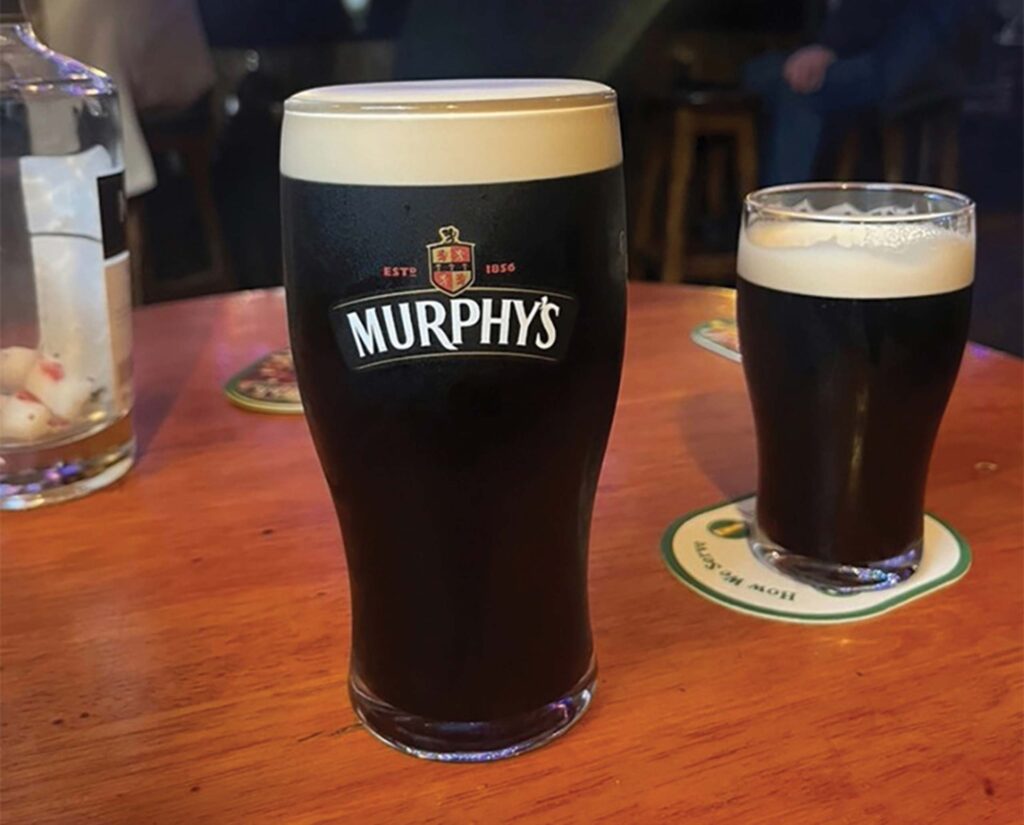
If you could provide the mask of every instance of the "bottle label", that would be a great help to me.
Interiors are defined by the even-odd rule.
[[[303,282],[298,295],[321,295],[329,316],[331,334],[347,369],[361,373],[415,361],[424,363],[472,359],[514,359],[523,364],[558,364],[569,356],[586,310],[604,306],[605,295],[616,290],[617,262],[624,259],[619,214],[621,170],[616,169],[560,179],[476,185],[381,187],[315,183],[283,179],[288,277]]]
[[[118,172],[113,174],[98,176],[97,180],[104,259],[108,260],[126,251],[126,218],[127,206],[124,191],[124,172]]]
[[[39,443],[67,441],[123,416],[130,409],[132,397],[130,378],[131,302],[129,265],[125,239],[125,208],[122,173],[104,147],[97,145],[74,155],[26,155],[17,159],[25,228],[31,254],[29,269],[17,284],[19,323],[34,319],[35,334],[12,353],[4,349],[3,356],[16,356],[25,368],[2,383],[3,394],[25,393],[37,406],[34,420],[44,420],[46,427],[22,432],[23,440]]]
[[[438,240],[425,245],[424,267],[385,267],[383,272],[411,270],[410,274],[397,276],[426,282],[428,286],[340,301],[332,307],[332,323],[336,339],[348,368],[359,370],[407,360],[432,358],[509,357],[558,363],[565,355],[575,322],[577,302],[573,294],[550,289],[483,285],[478,280],[475,244],[462,238],[457,226],[438,227]],[[505,270],[516,271],[514,262],[503,262]]]
[[[123,410],[130,408],[132,403],[131,374],[132,367],[131,350],[132,315],[131,276],[126,234],[127,204],[124,189],[124,171],[97,177],[108,316],[110,327],[111,362],[114,368],[110,390],[116,407]]]

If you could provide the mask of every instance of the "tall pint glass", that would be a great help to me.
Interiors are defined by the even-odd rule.
[[[507,757],[542,744],[570,726],[589,704],[596,679],[588,615],[586,569],[592,507],[619,384],[624,328],[625,234],[619,129],[614,92],[601,84],[568,80],[495,80],[352,85],[309,90],[286,103],[281,164],[286,283],[291,340],[307,419],[338,514],[348,563],[352,610],[350,695],[357,714],[377,737],[409,754],[442,760],[473,761]]]

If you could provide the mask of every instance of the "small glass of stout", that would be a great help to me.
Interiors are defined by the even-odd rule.
[[[759,466],[753,550],[762,561],[786,575],[831,593],[847,594],[890,587],[910,577],[921,562],[926,477],[935,437],[958,371],[967,337],[975,257],[975,210],[971,199],[954,192],[912,185],[845,183],[816,183],[774,187],[751,193],[745,200],[738,255],[738,323],[745,373],[755,421]]]

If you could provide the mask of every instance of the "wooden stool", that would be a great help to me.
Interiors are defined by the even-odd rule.
[[[746,95],[734,90],[690,91],[676,100],[671,115],[671,129],[655,124],[645,160],[634,232],[634,247],[641,257],[659,261],[661,280],[672,283],[695,279],[726,284],[733,282],[735,271],[734,253],[707,253],[695,255],[688,253],[690,224],[689,197],[695,166],[697,143],[700,138],[727,137],[734,140],[737,194],[740,198],[757,187],[757,142],[754,104]],[[730,159],[725,147],[711,145],[707,157],[707,202],[709,212],[721,214],[725,205],[725,186]],[[663,244],[656,242],[656,212],[659,192],[667,170]]]
[[[888,118],[883,125],[883,158],[885,181],[890,182],[902,182],[909,181],[936,185],[949,189],[956,189],[958,184],[959,148],[959,132],[961,112],[960,102],[956,101],[935,106],[919,111]],[[907,156],[908,135],[916,139],[915,168],[908,175]]]
[[[889,183],[914,183],[934,185],[949,189],[956,189],[958,183],[960,103],[949,102],[884,117],[881,121],[882,178]],[[863,151],[864,127],[850,129],[843,140],[835,168],[835,179],[840,180],[852,180],[865,176],[859,172]],[[819,169],[828,178],[828,169]],[[908,149],[912,150],[908,158]]]
[[[136,260],[133,275],[136,302],[146,303],[185,298],[211,293],[231,291],[236,287],[227,252],[222,228],[215,202],[211,174],[215,139],[212,121],[203,116],[210,103],[204,99],[194,109],[198,117],[185,116],[179,121],[143,120],[143,126],[152,155],[174,154],[179,160],[183,170],[193,189],[195,207],[209,259],[209,267],[173,280],[161,280],[155,277],[151,264],[151,250],[146,238],[145,202],[129,210],[129,235],[135,242],[132,253]]]

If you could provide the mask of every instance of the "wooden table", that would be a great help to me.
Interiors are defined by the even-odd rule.
[[[699,321],[733,312],[729,292],[633,284],[624,385],[598,498],[591,561],[592,613],[601,671],[596,703],[578,727],[556,744],[513,760],[479,767],[425,763],[384,748],[357,725],[345,692],[349,613],[345,566],[333,513],[302,418],[247,413],[226,404],[219,387],[237,369],[287,340],[280,292],[251,293],[146,308],[136,324],[139,465],[115,488],[66,505],[2,517],[3,819],[4,823],[406,823],[450,822],[1011,823],[1022,815],[1022,363],[972,345],[939,437],[927,505],[962,531],[973,546],[975,566],[961,583],[874,620],[839,626],[796,626],[739,615],[702,599],[671,577],[658,554],[659,537],[674,516],[754,488],[754,443],[740,367],[692,345],[687,334]]]

